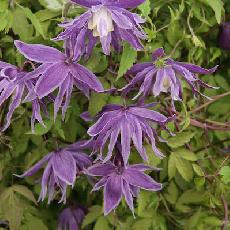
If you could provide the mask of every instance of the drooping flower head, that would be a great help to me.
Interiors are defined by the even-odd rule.
[[[230,22],[226,22],[222,24],[220,28],[219,39],[219,45],[222,49],[226,50],[230,50],[230,41],[229,43],[230,39]]]
[[[131,211],[134,213],[133,197],[137,197],[139,189],[142,189],[152,191],[158,191],[162,189],[162,185],[153,180],[150,176],[143,173],[147,170],[153,170],[154,168],[147,166],[143,164],[138,164],[130,165],[125,167],[121,159],[120,161],[118,156],[114,161],[114,163],[110,162],[103,164],[102,163],[96,164],[88,168],[86,172],[89,175],[99,177],[103,177],[94,185],[93,191],[96,191],[103,187],[104,187],[104,215],[107,215],[114,209],[118,206],[123,196],[124,196],[126,202]]]
[[[201,94],[198,90],[197,85],[209,88],[215,88],[205,83],[196,76],[196,74],[210,74],[216,72],[217,66],[213,68],[208,70],[192,64],[188,63],[178,62],[166,57],[163,49],[159,48],[153,53],[152,58],[152,62],[142,63],[134,65],[128,72],[130,74],[135,76],[129,84],[122,89],[124,94],[126,94],[133,89],[136,85],[140,85],[140,89],[139,92],[135,98],[143,94],[144,97],[150,94],[157,96],[162,92],[169,92],[173,101],[182,100],[182,87],[181,78],[184,79],[191,88],[194,95]]]
[[[71,97],[72,90],[74,85],[79,89],[87,96],[89,95],[89,91],[92,90],[98,92],[103,92],[103,87],[102,85],[95,75],[83,66],[77,63],[80,58],[73,60],[73,51],[71,47],[71,41],[66,46],[66,52],[65,54],[56,49],[55,48],[37,44],[27,44],[20,41],[15,41],[15,44],[20,53],[30,60],[39,63],[43,64],[40,66],[31,73],[29,77],[25,78],[26,80],[35,78],[39,78],[35,86],[35,93],[40,99],[48,95],[58,88],[59,91],[55,99],[54,106],[54,117],[56,117],[58,111],[62,106],[62,112],[63,118],[68,107]]]
[[[96,116],[99,118],[95,124],[89,128],[88,133],[90,136],[94,138],[94,151],[100,150],[100,154],[102,155],[104,149],[109,139],[108,151],[106,158],[105,157],[104,162],[108,161],[112,156],[113,150],[117,141],[120,139],[121,143],[121,152],[125,165],[127,164],[130,153],[131,140],[135,147],[141,156],[144,160],[148,160],[143,144],[143,140],[146,138],[151,144],[153,150],[158,157],[163,157],[163,155],[156,147],[155,138],[158,138],[155,128],[152,126],[154,123],[160,125],[163,129],[167,129],[165,125],[173,118],[168,118],[160,113],[147,108],[152,106],[152,104],[140,107],[136,106],[124,106],[113,104],[104,107],[102,111]]]
[[[129,8],[134,8],[143,3],[146,0],[127,0],[123,1],[117,0],[71,0],[74,2],[88,9],[88,11],[72,21],[61,25],[65,30],[55,40],[64,40],[71,39],[75,40],[75,55],[79,54],[79,51],[82,54],[86,53],[86,57],[90,55],[94,46],[96,45],[98,38],[99,38],[102,45],[103,51],[106,55],[110,55],[110,46],[112,45],[115,50],[119,51],[121,47],[121,41],[124,40],[130,43],[134,48],[138,50],[143,49],[140,39],[146,39],[146,36],[140,26],[140,24],[145,22],[139,15],[132,13],[127,10]]]
[[[64,209],[59,216],[58,223],[58,230],[76,230],[80,229],[80,226],[83,220],[85,215],[85,211],[80,207],[71,207]]]
[[[89,157],[81,151],[84,145],[79,144],[79,145],[75,144],[74,146],[70,146],[50,153],[47,155],[31,168],[23,174],[19,176],[17,176],[22,178],[34,175],[37,172],[46,164],[41,180],[41,185],[42,189],[39,197],[39,201],[43,201],[48,193],[48,204],[54,199],[56,189],[59,188],[61,192],[62,196],[59,203],[66,202],[66,190],[68,185],[73,187],[77,176],[83,169],[88,167],[91,165],[91,161]]]
[[[5,102],[11,97],[11,101],[10,103],[8,112],[6,116],[6,122],[1,130],[4,131],[9,127],[12,116],[14,112],[19,106],[23,101],[23,97],[30,95],[34,87],[33,81],[32,79],[26,80],[21,80],[22,78],[26,79],[30,74],[13,65],[4,62],[0,62],[0,107]],[[32,132],[34,128],[35,119],[44,126],[41,114],[41,109],[46,112],[45,106],[46,102],[45,100],[40,100],[36,97],[33,97],[32,101],[32,111],[31,122]]]

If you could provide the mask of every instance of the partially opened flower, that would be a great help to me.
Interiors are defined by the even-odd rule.
[[[103,187],[104,187],[104,214],[107,215],[114,209],[118,206],[123,196],[131,211],[134,213],[133,197],[137,197],[137,190],[142,189],[152,191],[158,191],[162,189],[162,185],[153,180],[150,176],[145,174],[144,171],[149,170],[153,170],[153,168],[142,164],[137,164],[131,165],[124,167],[120,160],[114,164],[110,162],[103,164],[98,164],[94,165],[87,169],[86,173],[89,175],[103,177],[94,185],[93,191],[96,191]]]
[[[219,39],[219,45],[222,49],[226,50],[230,50],[230,22],[226,22],[222,24],[220,28]]]
[[[84,93],[88,96],[90,90],[98,92],[103,92],[103,86],[94,74],[83,66],[77,63],[78,59],[73,61],[73,55],[70,42],[66,48],[66,54],[65,54],[54,48],[42,45],[36,44],[27,44],[20,41],[14,41],[17,48],[24,56],[30,60],[43,64],[40,66],[31,73],[29,77],[25,78],[26,80],[35,78],[39,78],[35,86],[35,92],[40,99],[48,95],[58,88],[59,91],[55,99],[54,106],[54,114],[55,118],[60,107],[62,107],[62,112],[63,118],[68,107],[71,97],[72,90],[74,85]]]
[[[160,113],[152,110],[148,109],[148,107],[153,105],[148,105],[140,107],[136,106],[127,106],[127,107],[115,104],[111,104],[104,107],[102,111],[98,115],[98,121],[94,125],[89,128],[88,134],[95,139],[94,146],[94,150],[100,150],[101,155],[109,139],[108,151],[107,155],[103,162],[105,162],[111,158],[115,145],[120,136],[121,144],[121,153],[125,164],[127,164],[128,160],[130,154],[131,142],[132,141],[135,147],[141,156],[144,160],[148,160],[143,144],[143,140],[146,138],[151,144],[153,150],[158,157],[163,157],[163,155],[156,147],[155,138],[158,138],[155,128],[151,125],[157,124],[166,129],[166,124],[173,118],[168,118]]]
[[[64,209],[59,216],[58,223],[58,230],[76,230],[80,229],[80,226],[85,216],[85,213],[83,209],[79,207],[71,207]]]
[[[12,116],[14,112],[20,105],[22,103],[23,97],[30,94],[34,87],[33,83],[31,79],[27,80],[23,80],[21,81],[22,78],[26,79],[29,74],[31,73],[28,73],[22,70],[17,67],[10,64],[4,62],[0,62],[0,106],[5,102],[11,97],[11,103],[10,103],[8,112],[6,116],[6,122],[2,128],[1,130],[4,131],[9,127]],[[31,126],[33,131],[34,129],[34,123],[36,119],[37,121],[43,125],[44,125],[41,114],[41,106],[46,104],[44,100],[40,100],[36,97],[33,97],[32,103],[32,107]],[[42,110],[45,111],[45,106],[43,106]]]
[[[68,185],[73,187],[77,176],[83,169],[88,167],[91,165],[91,161],[89,157],[81,151],[81,145],[78,149],[75,143],[74,149],[72,146],[68,147],[52,152],[47,155],[31,168],[24,173],[17,177],[26,177],[34,175],[37,172],[46,164],[41,180],[41,185],[42,189],[39,197],[39,201],[44,199],[48,193],[48,204],[54,199],[56,189],[59,188],[61,192],[62,196],[59,202],[64,202],[65,204],[66,198],[66,190]]]
[[[140,39],[146,39],[146,35],[139,25],[145,21],[138,15],[125,9],[131,8],[135,8],[146,0],[127,0],[123,1],[111,0],[71,0],[74,2],[88,9],[88,11],[72,21],[61,25],[65,30],[55,40],[65,40],[70,38],[75,40],[75,54],[81,54],[85,53],[89,56],[97,42],[98,37],[102,45],[103,51],[106,55],[110,54],[110,46],[112,45],[115,50],[119,51],[121,46],[121,41],[124,40],[130,43],[134,48],[138,50],[143,49]]]
[[[135,86],[140,85],[139,92],[135,98],[143,94],[144,97],[149,95],[151,92],[154,96],[158,96],[162,92],[170,92],[173,101],[182,100],[182,84],[181,79],[185,80],[191,88],[194,95],[201,94],[198,90],[197,85],[210,88],[215,88],[205,83],[196,76],[196,74],[210,74],[216,72],[217,66],[213,68],[208,70],[192,64],[188,63],[178,62],[166,57],[163,49],[159,48],[153,53],[152,58],[152,62],[142,63],[134,65],[128,72],[130,74],[135,76],[129,84],[125,86],[122,90],[125,95],[135,87]]]

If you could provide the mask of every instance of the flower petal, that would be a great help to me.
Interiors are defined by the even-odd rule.
[[[115,0],[105,0],[105,2],[109,5],[118,7],[123,8],[135,8],[141,4],[145,2],[145,0],[119,0],[113,1]]]
[[[121,140],[122,152],[121,152],[123,159],[125,165],[127,165],[128,160],[130,153],[131,132],[129,123],[127,119],[124,119],[121,124]]]
[[[162,184],[155,182],[151,177],[147,175],[142,172],[129,168],[128,169],[127,168],[123,174],[123,178],[130,184],[134,186],[136,186],[146,190],[157,191],[162,189]]]
[[[52,92],[61,85],[66,78],[69,72],[68,66],[67,66],[64,64],[60,63],[56,63],[51,66],[50,67],[47,71],[42,74],[44,75],[41,76],[36,84],[35,88],[35,92],[37,93],[39,98],[44,98],[42,97],[46,96]]]
[[[63,53],[56,49],[52,47],[42,45],[38,44],[27,44],[21,41],[18,40],[14,42],[16,46],[20,53],[24,55],[27,59],[40,63],[53,63],[65,60],[65,56]]]
[[[96,183],[93,188],[92,191],[98,191],[101,187],[105,186],[106,183],[108,179],[107,177],[104,177]]]
[[[108,215],[111,211],[117,207],[121,200],[122,196],[122,181],[121,176],[117,176],[117,175],[109,178],[105,186],[104,191],[104,215]]]
[[[82,6],[90,8],[90,7],[101,4],[101,1],[99,0],[70,0],[73,2]]]
[[[86,172],[87,172],[88,175],[95,176],[107,176],[112,173],[114,172],[115,168],[115,166],[114,165],[110,163],[105,163],[107,164],[96,164],[88,168]]]
[[[130,190],[129,184],[124,180],[122,180],[123,184],[122,182],[122,191],[125,198],[126,202],[128,205],[134,216],[134,209],[133,202],[133,198],[132,194]]]
[[[152,55],[152,61],[154,62],[158,59],[165,56],[165,53],[163,48],[159,48],[155,50]]]
[[[66,150],[62,150],[58,152],[55,152],[52,158],[52,165],[54,172],[54,174],[64,182],[70,185],[74,185],[74,183],[76,179],[76,166],[75,161],[71,153],[64,151]]]

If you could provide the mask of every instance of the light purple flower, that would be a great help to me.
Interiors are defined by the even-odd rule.
[[[73,61],[73,55],[71,47],[71,43],[66,44],[66,54],[65,54],[54,48],[42,45],[36,44],[27,44],[20,41],[15,41],[15,44],[20,53],[30,60],[43,64],[37,68],[37,69],[30,73],[30,76],[26,78],[26,80],[35,78],[39,78],[35,86],[35,92],[40,99],[48,95],[58,88],[59,90],[54,102],[54,117],[56,117],[58,111],[62,106],[62,112],[63,118],[68,107],[70,100],[72,91],[74,85],[79,89],[87,96],[89,96],[89,91],[93,90],[97,92],[103,92],[103,87],[102,85],[95,75],[83,66],[77,63],[78,59]]]
[[[43,158],[36,164],[28,170],[23,174],[17,177],[21,178],[34,175],[37,172],[42,168],[44,164],[46,164],[41,181],[41,185],[42,189],[39,197],[39,201],[43,201],[48,193],[48,204],[52,201],[55,195],[56,188],[60,189],[62,196],[59,203],[66,202],[66,190],[68,185],[73,187],[77,176],[83,169],[88,167],[91,165],[91,161],[89,157],[81,151],[83,147],[80,145],[75,144],[74,146],[70,145],[70,146],[50,153]]]
[[[102,45],[103,51],[106,55],[110,55],[110,46],[112,45],[115,50],[119,51],[121,48],[121,41],[124,40],[130,43],[135,49],[139,50],[144,49],[139,39],[146,39],[146,35],[142,29],[140,25],[145,22],[140,16],[134,13],[129,12],[126,8],[134,8],[143,3],[145,0],[128,0],[122,1],[118,0],[98,0],[94,1],[90,0],[74,0],[72,1],[84,7],[88,8],[88,11],[70,22],[64,23],[60,26],[66,29],[54,40],[64,40],[71,39],[75,41],[75,55],[81,55],[85,52],[88,57],[91,53],[93,48],[96,44],[99,38]]]
[[[144,171],[149,170],[153,170],[154,168],[147,166],[143,164],[138,164],[130,165],[125,167],[121,162],[122,161],[118,161],[114,164],[110,162],[103,164],[98,164],[94,165],[87,169],[86,173],[89,175],[103,177],[94,185],[93,191],[96,191],[103,187],[104,187],[104,215],[107,215],[114,209],[118,206],[123,196],[130,209],[134,215],[133,197],[137,197],[139,189],[142,189],[152,191],[158,191],[162,189],[162,185],[153,180],[150,176],[145,174]]]
[[[12,98],[6,118],[6,122],[2,129],[3,132],[9,127],[12,116],[14,112],[19,106],[22,102],[24,96],[28,97],[32,92],[34,87],[33,80],[27,80],[21,81],[21,79],[25,78],[31,74],[22,70],[17,67],[10,64],[4,62],[0,62],[0,106],[5,102],[11,97]],[[46,102],[45,100],[40,100],[33,96],[32,105],[32,110],[31,123],[32,131],[34,130],[34,126],[35,120],[44,125],[41,114],[41,109],[46,112],[45,106]]]
[[[155,138],[158,138],[155,128],[151,125],[156,124],[160,125],[163,129],[167,129],[165,125],[174,118],[168,118],[160,113],[152,110],[148,109],[148,107],[152,107],[152,104],[140,107],[136,106],[127,106],[127,107],[115,104],[111,104],[104,107],[102,111],[98,115],[98,121],[94,125],[89,128],[88,133],[90,136],[94,138],[94,151],[100,150],[101,157],[104,149],[109,139],[108,151],[104,162],[108,161],[112,156],[113,150],[120,135],[121,145],[121,152],[125,165],[127,164],[128,160],[130,154],[131,142],[132,141],[135,147],[141,156],[144,160],[148,160],[143,144],[143,140],[146,138],[151,144],[153,150],[158,157],[162,158],[163,154],[156,148],[155,142]]]
[[[208,70],[192,64],[188,63],[178,62],[166,57],[163,49],[159,48],[153,53],[152,58],[152,62],[142,63],[134,65],[127,73],[135,76],[129,84],[125,86],[122,90],[125,95],[135,87],[135,86],[140,85],[139,92],[134,99],[138,97],[142,94],[145,97],[151,93],[155,96],[157,96],[162,92],[170,92],[173,101],[182,100],[182,87],[181,78],[185,80],[191,88],[194,95],[201,94],[198,90],[197,85],[209,88],[215,88],[205,83],[196,76],[196,74],[210,74],[216,72],[217,66],[213,68]]]
[[[76,230],[80,229],[80,226],[84,218],[85,214],[84,210],[82,208],[78,207],[77,208],[73,207],[69,207],[69,208],[64,209],[61,213],[58,220],[58,230]]]

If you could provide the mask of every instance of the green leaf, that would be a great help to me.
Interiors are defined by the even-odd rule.
[[[177,188],[177,187],[173,181],[172,181],[167,188],[167,193],[165,195],[166,200],[172,204],[175,204],[178,198],[179,192]]]
[[[226,166],[222,167],[220,171],[220,175],[222,175],[222,181],[227,184],[228,183],[230,183],[230,166]]]
[[[215,16],[218,23],[219,24],[221,23],[221,19],[222,11],[224,11],[224,7],[223,7],[224,5],[222,1],[223,0],[200,0],[211,7],[215,13]]]
[[[150,0],[146,0],[144,3],[139,6],[138,7],[138,8],[141,12],[141,16],[142,15],[147,18],[151,12]]]
[[[21,225],[20,230],[32,230],[30,229],[37,230],[48,230],[48,229],[41,219],[38,218],[34,216],[29,213],[28,212],[25,216],[25,218],[23,222],[24,222],[22,226]]]
[[[23,196],[34,203],[35,204],[37,204],[36,200],[33,194],[27,187],[20,185],[16,185],[12,186],[13,191],[14,191]]]
[[[174,153],[177,154],[182,158],[189,161],[197,161],[198,159],[196,155],[194,155],[196,154],[192,152],[187,149],[183,148],[181,148],[174,150]]]
[[[145,219],[141,219],[135,222],[132,227],[133,230],[139,230],[141,229],[146,230],[150,229],[150,228],[152,225],[152,218],[143,218]]]
[[[199,192],[192,190],[188,190],[182,194],[179,198],[177,202],[177,203],[182,204],[194,204],[204,202],[204,199],[205,195],[204,191],[200,192]]]
[[[170,147],[175,148],[177,148],[184,145],[184,144],[189,143],[190,140],[194,137],[195,133],[187,132],[180,132],[182,133],[178,133],[176,136],[172,137],[169,138],[167,143]]]
[[[194,163],[193,165],[192,163],[193,168],[195,172],[198,176],[204,176],[204,173],[200,166]]]
[[[103,216],[101,216],[97,221],[94,227],[94,230],[103,230],[101,229],[105,230],[109,230],[112,228],[110,228],[108,220]]]
[[[173,179],[171,178],[175,177],[176,173],[176,159],[174,155],[172,153],[169,157],[168,166],[168,171],[169,179]]]
[[[126,43],[125,44],[123,50],[122,56],[121,58],[120,67],[118,73],[117,79],[121,78],[127,71],[128,70],[132,67],[133,63],[136,61],[137,55],[137,51],[133,49],[133,48],[130,44]]]
[[[64,8],[63,7],[65,0],[39,0],[40,4],[47,8],[48,9],[52,11],[60,11]]]
[[[30,20],[34,27],[37,32],[41,35],[42,35],[43,38],[45,38],[45,37],[42,26],[39,21],[35,14],[33,14],[29,8],[23,8],[23,10],[27,18]]]
[[[51,129],[53,125],[53,121],[51,120],[44,120],[45,127],[41,124],[39,123],[35,124],[35,128],[34,133],[30,131],[30,132],[25,133],[27,134],[32,134],[36,135],[41,136],[49,132]]]
[[[98,205],[90,207],[89,212],[85,217],[83,221],[82,227],[84,228],[85,226],[90,224],[96,221],[102,214],[102,207],[100,206],[96,206]]]

